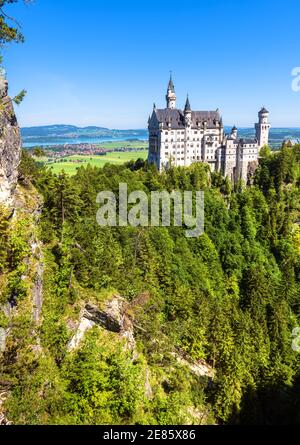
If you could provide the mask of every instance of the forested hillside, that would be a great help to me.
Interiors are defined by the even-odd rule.
[[[21,215],[13,227],[7,224],[7,215],[2,210],[0,223],[1,277],[1,304],[12,303],[13,312],[1,314],[0,326],[10,329],[6,349],[0,357],[0,382],[7,387],[6,416],[15,424],[45,424],[54,423],[99,424],[262,423],[300,423],[300,355],[292,349],[292,330],[300,324],[300,145],[274,154],[266,152],[251,188],[239,183],[234,190],[229,181],[216,174],[211,175],[204,164],[196,164],[189,168],[174,168],[163,175],[140,161],[122,166],[107,165],[103,168],[79,168],[76,176],[56,175],[38,165],[24,152],[20,172],[22,195],[34,205],[37,200],[32,183],[44,200],[38,222],[31,224],[33,211]],[[119,183],[127,183],[129,191],[142,190],[148,193],[155,190],[205,190],[205,234],[198,238],[187,239],[183,228],[107,228],[96,225],[96,196],[102,190],[118,191]],[[126,323],[132,327],[131,345],[115,331],[95,323],[74,348],[69,348],[86,305],[101,308],[117,297],[126,303]],[[30,300],[38,279],[33,265],[28,262],[28,240],[34,236],[41,242],[35,261],[43,264],[43,292],[33,309]],[[195,372],[195,366],[201,366],[206,372]],[[22,276],[33,277],[28,282]]]

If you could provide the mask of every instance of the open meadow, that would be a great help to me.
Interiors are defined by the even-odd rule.
[[[63,171],[69,175],[75,175],[78,168],[82,166],[85,167],[89,165],[97,167],[102,167],[108,163],[119,165],[132,160],[135,161],[138,159],[142,159],[146,160],[148,155],[147,150],[138,150],[140,151],[120,152],[112,152],[102,156],[86,156],[82,155],[78,156],[72,156],[64,158],[56,162],[46,162],[46,165],[52,169],[53,173],[57,174]]]

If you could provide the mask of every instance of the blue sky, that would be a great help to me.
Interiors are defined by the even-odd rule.
[[[17,111],[19,122],[23,126],[54,124],[97,125],[112,128],[145,128],[154,101],[158,107],[165,107],[164,99],[170,69],[172,71],[178,99],[178,107],[182,107],[188,91],[192,108],[202,110],[220,108],[226,125],[252,126],[256,120],[258,108],[264,105],[270,110],[272,126],[300,126],[300,93],[292,92],[292,69],[300,65],[300,43],[299,28],[300,0],[204,0],[190,0],[186,2],[174,0],[129,0],[125,1],[99,0],[35,0],[32,6],[18,5],[10,6],[6,11],[21,21],[26,39],[25,45],[12,45],[5,52],[5,65],[10,83],[10,93],[13,94],[24,88],[28,90],[28,95]]]

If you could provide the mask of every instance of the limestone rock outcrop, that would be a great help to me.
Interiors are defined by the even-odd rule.
[[[177,352],[174,352],[173,355],[176,359],[178,363],[186,367],[190,370],[192,374],[196,375],[198,377],[204,377],[208,378],[212,380],[215,378],[215,372],[213,368],[207,363],[203,360],[201,360],[201,359],[197,361],[193,360],[186,354],[181,351]]]
[[[81,314],[79,323],[72,338],[71,339],[67,347],[68,351],[73,351],[79,346],[88,330],[92,329],[95,325],[99,326],[108,331],[119,335],[123,339],[125,340],[126,346],[129,350],[133,351],[135,347],[134,330],[132,322],[126,313],[127,305],[126,301],[120,296],[116,295],[104,305],[103,310],[91,303],[86,304]]]
[[[11,98],[8,95],[8,82],[2,77],[0,77],[0,203],[7,205],[11,205],[13,201],[14,192],[17,185],[18,175],[18,169],[21,157],[21,140],[20,131],[18,125]]]
[[[6,417],[4,406],[3,406],[7,398],[8,394],[6,391],[1,391],[0,389],[0,426],[7,425],[11,425],[11,424]]]
[[[123,301],[120,297],[118,298],[115,297],[114,299],[107,303],[104,311],[99,310],[99,308],[92,304],[87,304],[85,307],[85,312],[84,317],[89,320],[101,326],[108,331],[116,333],[120,333],[122,329],[122,321],[123,316],[122,311]]]
[[[254,179],[255,173],[259,165],[258,161],[252,161],[248,163],[247,180],[247,185],[253,185],[254,181]]]

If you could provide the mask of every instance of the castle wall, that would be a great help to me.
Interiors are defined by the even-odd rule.
[[[242,180],[248,183],[248,177],[249,165],[258,160],[258,153],[259,149],[258,144],[242,144],[238,149],[237,157],[237,161],[236,180]]]
[[[222,172],[225,177],[228,176],[230,180],[234,181],[234,174],[237,164],[237,145],[238,147],[237,141],[233,140],[228,140],[224,151],[223,167]]]

